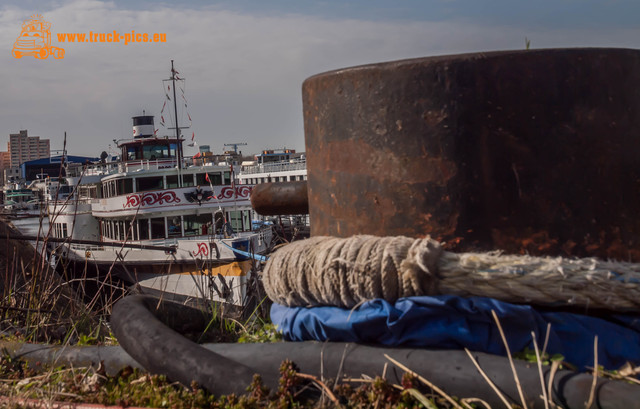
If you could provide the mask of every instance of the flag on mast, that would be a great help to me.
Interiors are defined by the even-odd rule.
[[[212,197],[215,199],[217,199],[217,196],[215,195],[215,191],[213,187],[212,183],[208,174],[208,172],[205,172],[205,180],[209,183],[211,190],[212,194],[211,198]]]

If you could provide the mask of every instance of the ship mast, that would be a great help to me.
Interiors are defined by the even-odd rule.
[[[178,172],[180,173],[182,168],[182,144],[180,138],[180,129],[178,123],[177,105],[175,83],[175,77],[174,60],[171,60],[171,77],[173,88],[173,97],[175,121],[175,126],[177,143],[178,153]],[[180,185],[182,185],[182,178],[180,174],[179,178]]]

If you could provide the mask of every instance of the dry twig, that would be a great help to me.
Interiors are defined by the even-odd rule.
[[[472,361],[481,375],[502,401],[507,409],[512,409],[511,405],[493,382],[489,378],[479,365],[477,361],[473,356],[469,350],[466,347],[465,350]]]
[[[545,407],[545,409],[549,409],[548,398],[546,389],[544,381],[544,377],[542,369],[542,362],[536,339],[535,332],[531,332],[536,357],[537,365],[539,373],[542,390]]]
[[[444,398],[457,409],[463,409],[455,400],[441,389],[426,379],[399,362],[388,355],[384,354],[385,358],[386,358],[397,366],[404,370],[406,372],[411,374],[419,379],[423,383],[431,388],[439,394]]]
[[[339,407],[341,407],[339,401],[328,386],[323,382],[316,377],[312,375],[308,374],[296,373],[296,377],[300,377],[301,378],[311,380],[315,384],[320,387],[323,392],[326,393],[330,400]]]
[[[586,404],[584,408],[588,409],[592,406],[595,396],[595,391],[597,382],[598,372],[598,336],[596,335],[594,339],[594,361],[593,380],[590,393],[589,399]]]
[[[527,409],[526,401],[522,389],[517,373],[506,338],[506,337],[502,328],[499,320],[494,310],[492,310],[492,315],[495,321],[504,344],[512,371],[519,395],[524,409]]]

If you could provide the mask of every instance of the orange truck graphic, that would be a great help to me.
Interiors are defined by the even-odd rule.
[[[12,54],[15,58],[20,58],[25,55],[32,55],[38,59],[46,59],[49,55],[53,55],[55,59],[60,59],[64,58],[64,49],[57,47],[51,46],[51,35],[50,31],[51,23],[45,22],[41,15],[32,16],[30,20],[25,20],[22,25],[22,29],[20,35],[15,42],[13,47]]]

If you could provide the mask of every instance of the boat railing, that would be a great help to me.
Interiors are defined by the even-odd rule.
[[[243,174],[272,173],[285,171],[306,170],[306,159],[296,159],[298,160],[285,161],[252,165],[247,165],[243,166],[242,171]]]
[[[160,159],[149,159],[135,160],[122,162],[118,164],[118,172],[127,172],[143,170],[149,170],[166,169],[175,167],[179,164],[176,158],[162,158]]]
[[[47,206],[59,208],[80,204],[91,204],[94,198],[88,197],[83,197],[85,196],[79,197],[74,195],[68,197],[49,200],[44,202]]]
[[[89,251],[101,251],[106,250],[104,246],[95,245],[79,244],[71,244],[70,246],[72,250]]]
[[[246,233],[251,233],[249,232],[243,232],[239,233],[236,233],[231,236],[226,236],[222,234],[195,235],[191,236],[185,236],[178,238],[181,240],[199,241],[206,240],[232,240],[236,238],[241,237]]]
[[[118,169],[118,162],[106,162],[104,163],[99,163],[87,165],[71,166],[66,170],[67,177],[95,176],[106,175],[112,173]]]

